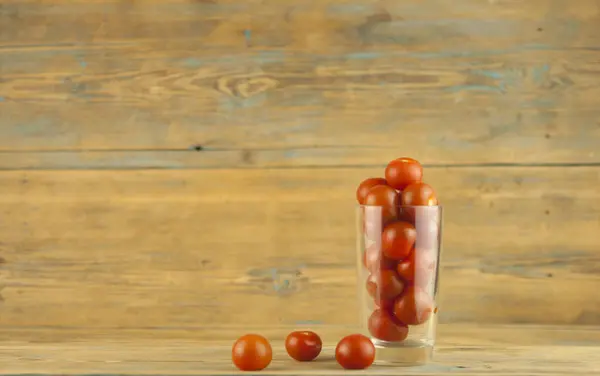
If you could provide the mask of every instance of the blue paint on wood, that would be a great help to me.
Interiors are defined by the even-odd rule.
[[[258,62],[261,63],[273,63],[282,62],[286,59],[286,55],[284,52],[280,51],[261,51],[255,56],[258,58]]]
[[[540,85],[544,82],[548,72],[549,72],[550,68],[551,67],[547,64],[542,65],[544,66],[538,67],[534,67],[532,70],[532,74],[534,82],[538,85]]]
[[[4,102],[5,100],[6,99],[2,96],[0,96],[0,102]]]
[[[233,65],[237,66],[250,63],[253,64],[258,64],[279,63],[285,61],[287,55],[282,51],[261,51],[253,50],[251,54],[247,53],[243,54],[230,55],[212,56],[203,58],[195,57],[189,57],[181,59],[174,59],[170,61],[183,67],[194,69],[204,66],[215,65],[231,66]]]
[[[297,155],[299,154],[297,150],[285,150],[283,155],[285,159],[294,159],[299,156]]]
[[[470,57],[482,57],[500,55],[511,53],[516,53],[531,50],[548,50],[553,48],[551,46],[543,44],[529,44],[520,46],[512,48],[495,50],[491,49],[492,50],[445,50],[433,52],[394,52],[385,56],[406,56],[418,58],[435,59]]]
[[[465,91],[477,91],[484,92],[503,93],[502,89],[498,87],[485,85],[472,85],[467,84],[463,85],[457,85],[450,87],[444,89],[444,91],[455,93]]]
[[[244,36],[247,44],[250,44],[251,40],[251,30],[247,30],[249,29],[245,30],[244,31]]]
[[[185,67],[192,68],[197,68],[203,65],[203,63],[200,59],[192,57],[191,57],[183,60],[181,64]]]
[[[471,71],[471,73],[495,79],[502,79],[505,75],[504,73],[495,71],[485,70],[473,70],[475,71]]]
[[[228,114],[236,111],[241,109],[257,107],[261,107],[265,102],[267,98],[267,94],[263,92],[251,96],[247,98],[226,96],[221,96],[219,102],[219,110],[224,113]]]
[[[356,52],[354,53],[350,53],[345,55],[345,58],[353,60],[370,60],[380,58],[385,56],[387,55],[386,54],[378,52]],[[389,56],[394,54],[390,54],[386,56]]]
[[[530,101],[522,102],[521,107],[528,108],[556,108],[557,105],[555,101],[551,99],[550,99],[537,98]]]

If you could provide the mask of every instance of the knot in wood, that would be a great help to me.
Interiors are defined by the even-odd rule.
[[[257,76],[229,76],[220,78],[217,83],[217,89],[221,92],[229,95],[235,97],[248,98],[267,91],[278,86],[278,81],[268,76],[259,75]]]

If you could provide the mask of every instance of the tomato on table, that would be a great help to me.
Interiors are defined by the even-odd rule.
[[[397,217],[399,202],[399,193],[393,188],[386,185],[378,185],[371,188],[364,201],[365,205],[381,207],[381,216],[382,226],[396,219]]]
[[[337,345],[335,351],[336,360],[344,369],[365,369],[372,365],[375,359],[375,348],[370,339],[363,335],[359,334],[353,334],[343,338]]]
[[[382,235],[382,250],[384,255],[389,258],[395,260],[401,260],[408,257],[415,243],[417,236],[416,228],[412,224],[405,222],[393,222],[384,228]]]
[[[232,348],[232,360],[236,367],[244,371],[257,371],[266,368],[270,363],[272,359],[272,349],[268,340],[260,335],[254,334],[248,334],[239,338],[234,344]]]
[[[427,321],[431,315],[434,303],[430,296],[420,288],[413,286],[409,286],[404,292],[395,302],[393,312],[397,320],[407,325],[420,325]]]
[[[322,342],[320,337],[315,333],[311,331],[294,331],[287,336],[285,343],[285,347],[288,354],[294,359],[298,361],[310,361],[316,358],[320,354],[322,347]]]
[[[417,182],[409,185],[402,191],[401,196],[401,201],[402,205],[413,206],[434,206],[438,205],[438,202],[436,194],[433,188],[429,185],[425,183],[421,182]]]
[[[409,185],[421,181],[423,174],[423,169],[420,163],[414,159],[405,157],[399,158],[392,161],[388,164],[385,170],[385,177],[388,184],[392,187],[398,190],[402,190]]]
[[[365,204],[365,199],[371,188],[377,185],[387,185],[386,179],[381,178],[368,178],[361,182],[358,187],[356,193],[356,197],[359,204]]]
[[[377,309],[370,315],[368,322],[368,328],[371,335],[376,338],[385,341],[396,342],[403,341],[407,336],[409,331],[408,326],[397,321],[387,310]]]

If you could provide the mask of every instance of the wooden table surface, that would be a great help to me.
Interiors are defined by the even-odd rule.
[[[0,334],[0,374],[143,375],[233,374],[238,373],[230,361],[231,344],[246,329],[236,328],[214,328],[198,331],[171,331],[167,333],[145,330],[136,332],[124,331],[111,333],[71,331],[59,339],[55,330],[26,332],[5,330]],[[393,375],[585,375],[600,374],[600,326],[558,326],[448,325],[438,327],[439,342],[432,363],[424,366],[398,368],[374,366],[365,371],[353,371],[349,373]],[[333,352],[336,339],[352,330],[341,327],[313,328],[323,334],[325,348],[318,360],[310,363],[296,363],[285,354],[282,339],[290,328],[276,327],[259,331],[273,341],[274,360],[264,374],[322,374],[333,375],[345,373],[335,362]]]

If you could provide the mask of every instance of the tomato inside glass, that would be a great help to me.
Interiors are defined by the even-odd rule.
[[[400,278],[409,284],[414,285],[420,288],[424,288],[435,278],[436,258],[432,251],[418,249],[414,249],[408,257],[397,264],[397,272]]]
[[[371,189],[365,198],[364,205],[374,206],[378,206],[382,208],[381,217],[382,224],[386,224],[396,219],[397,217],[399,202],[399,194],[394,188],[384,185],[379,185],[372,188]]]
[[[408,257],[416,241],[417,235],[416,229],[412,224],[405,222],[394,222],[385,227],[382,234],[382,250],[384,255],[389,258],[395,260],[401,260]]]
[[[401,195],[401,201],[402,205],[411,206],[433,206],[438,205],[438,202],[436,194],[434,190],[431,186],[423,182],[419,182],[408,185],[402,192]]]
[[[433,301],[429,295],[421,289],[414,286],[409,286],[404,292],[394,303],[393,313],[397,320],[407,325],[418,325],[422,324],[428,320],[433,310]]]
[[[408,326],[397,321],[394,316],[384,309],[377,309],[370,315],[368,322],[368,328],[371,335],[376,338],[385,341],[403,341],[407,337],[409,330]]]
[[[366,287],[370,295],[374,298],[385,300],[392,300],[400,295],[404,289],[404,283],[398,276],[395,270],[382,270],[375,274],[371,274],[367,279],[367,285]]]
[[[361,182],[357,189],[356,193],[356,197],[359,204],[365,204],[365,199],[371,188],[377,185],[387,185],[386,179],[381,178],[368,178]]]

